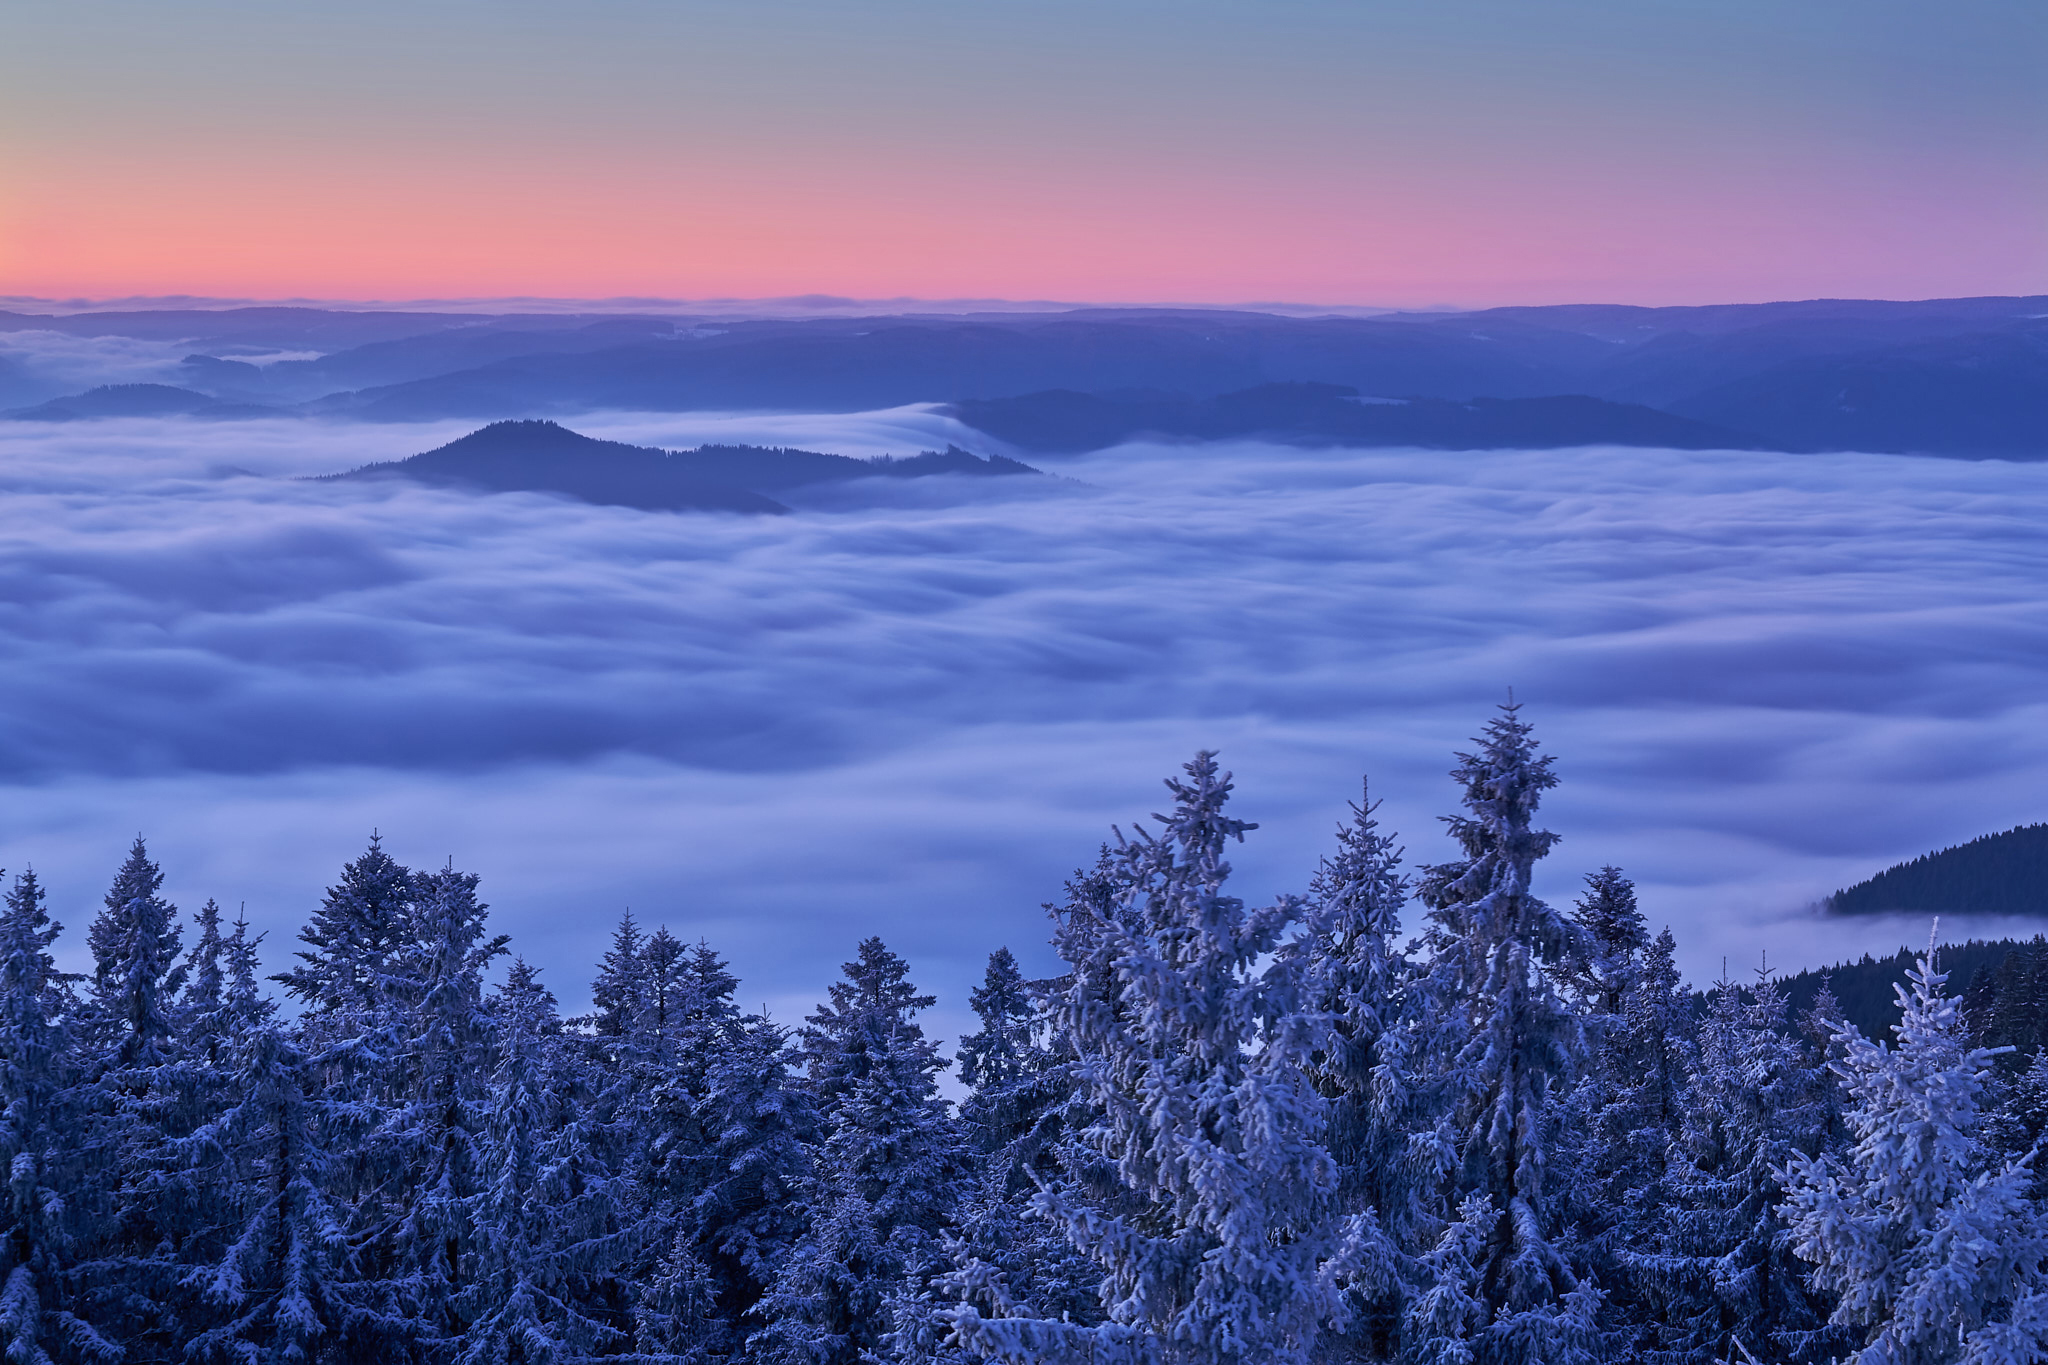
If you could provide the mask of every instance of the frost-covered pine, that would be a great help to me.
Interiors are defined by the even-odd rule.
[[[400,1209],[386,1236],[393,1259],[392,1274],[414,1328],[431,1337],[459,1337],[463,1324],[453,1302],[467,1277],[473,1208],[482,1162],[479,1143],[489,1119],[485,1091],[495,1027],[483,999],[483,970],[507,949],[507,936],[486,937],[487,907],[476,898],[478,875],[451,869],[413,877],[413,939],[391,957],[398,993],[411,1007],[400,1022],[397,1043],[406,1088],[398,1106],[387,1114],[378,1139],[402,1166],[385,1191]]]
[[[1837,1035],[1847,1055],[1837,1066],[1847,1092],[1853,1145],[1841,1156],[1794,1156],[1783,1173],[1789,1192],[1786,1214],[1798,1254],[1812,1264],[1815,1282],[1840,1297],[1833,1320],[1862,1338],[1857,1365],[2025,1365],[2048,1359],[2048,1228],[2041,1208],[2026,1197],[2031,1174],[2023,1160],[2000,1160],[1982,1142],[1980,1103],[1994,1050],[1969,1047],[1955,998],[1947,996],[1931,948],[1897,990],[1904,1017],[1894,1028],[1896,1047],[1871,1042],[1846,1027]]]
[[[781,1278],[806,1226],[804,1203],[810,1192],[811,1148],[818,1136],[818,1120],[808,1093],[794,1082],[787,1032],[762,1017],[735,1019],[723,1046],[706,1061],[705,1087],[693,1110],[703,1138],[682,1196],[667,1205],[669,1239],[636,1312],[639,1351],[644,1355],[695,1361],[746,1358],[747,1337],[764,1325],[756,1310]]]
[[[1088,1327],[1101,1321],[1095,1265],[1073,1247],[1060,1227],[1029,1207],[1038,1187],[1071,1185],[1072,1125],[1081,1108],[1072,1102],[1073,1070],[1046,1045],[1047,1019],[1036,992],[1006,947],[990,955],[983,982],[970,997],[982,1027],[960,1039],[961,1078],[971,1089],[959,1112],[975,1169],[964,1183],[955,1232],[948,1245],[954,1268],[934,1282],[923,1318],[933,1329],[905,1353],[918,1360],[948,1361],[960,1358],[959,1348],[949,1341],[949,1304],[965,1303],[988,1315],[1067,1319]]]
[[[944,1062],[913,1016],[936,1002],[908,982],[906,965],[877,938],[869,938],[801,1035],[801,1050],[826,1133],[815,1153],[809,1195],[810,1225],[759,1311],[769,1324],[749,1344],[750,1357],[814,1365],[848,1365],[887,1351],[898,1304],[911,1301],[943,1263],[943,1241],[966,1157],[935,1083]]]
[[[602,1312],[612,1275],[628,1261],[633,1238],[624,1191],[597,1158],[581,1105],[549,1041],[556,1033],[550,996],[522,961],[495,1002],[498,1059],[491,1081],[479,1187],[465,1209],[473,1271],[459,1284],[452,1307],[463,1327],[457,1358],[465,1365],[563,1365],[609,1352],[626,1334]]]
[[[326,1190],[336,1146],[361,1139],[365,1116],[358,1107],[321,1096],[323,1068],[276,1023],[265,1020],[240,1037],[231,1067],[233,1104],[174,1148],[191,1169],[235,1204],[218,1258],[186,1272],[184,1286],[198,1294],[209,1312],[194,1323],[184,1350],[192,1360],[227,1364],[343,1361],[373,1344],[350,1336],[361,1310],[348,1282],[346,1229]]]
[[[174,923],[177,908],[158,896],[164,875],[149,858],[143,838],[138,836],[88,932],[94,960],[86,1017],[92,1042],[105,1069],[147,1069],[164,1063],[175,1049],[169,1044],[174,1030],[171,1014],[185,975],[177,960],[183,931]]]
[[[1843,1344],[1839,1334],[1825,1329],[1831,1302],[1810,1287],[1779,1213],[1785,1197],[1780,1171],[1792,1160],[1820,1155],[1827,1119],[1819,1062],[1789,1030],[1784,995],[1762,971],[1748,992],[1725,980],[1716,984],[1700,1027],[1697,1063],[1688,1081],[1680,1139],[1669,1174],[1667,1217],[1652,1254],[1624,1259],[1641,1277],[1661,1286],[1662,1359],[1707,1365],[1748,1352],[1765,1363],[1815,1361],[1829,1357]]]
[[[379,1014],[388,1003],[393,958],[411,938],[414,874],[383,851],[380,837],[374,834],[365,853],[344,867],[340,881],[327,891],[322,903],[298,937],[310,950],[297,953],[301,964],[275,978],[314,1015],[350,1012],[365,1018]]]
[[[1465,855],[1459,862],[1427,868],[1419,892],[1430,910],[1424,945],[1430,964],[1414,995],[1434,1034],[1432,1060],[1444,1083],[1444,1119],[1439,1129],[1448,1168],[1451,1206],[1444,1237],[1471,1238],[1480,1206],[1491,1220],[1475,1248],[1444,1260],[1446,1267],[1470,1263],[1472,1280],[1454,1291],[1439,1280],[1437,1289],[1484,1305],[1477,1318],[1419,1307],[1410,1317],[1408,1349],[1420,1360],[1455,1360],[1464,1351],[1479,1365],[1569,1365],[1592,1358],[1599,1290],[1576,1274],[1556,1240],[1560,1231],[1548,1173],[1557,1099],[1573,1077],[1581,1044],[1578,1022],[1558,996],[1549,976],[1580,954],[1580,931],[1530,891],[1532,868],[1557,840],[1531,824],[1542,793],[1556,784],[1551,757],[1538,756],[1530,727],[1510,702],[1456,768],[1467,813],[1445,819]]]
[[[59,931],[44,910],[42,890],[32,873],[23,873],[9,891],[0,924],[0,1162],[8,1178],[4,1236],[0,1236],[0,1350],[13,1365],[46,1365],[53,1359],[118,1360],[121,1349],[72,1312],[70,1281],[72,1242],[66,1201],[74,1179],[67,1152],[70,1118],[64,1101],[65,1035],[48,1013],[55,971],[48,952]]]
[[[1337,1208],[1335,1167],[1321,1141],[1327,1105],[1309,1081],[1305,1066],[1329,1038],[1297,955],[1279,953],[1302,912],[1295,899],[1255,912],[1224,892],[1226,844],[1254,826],[1223,814],[1231,782],[1204,751],[1168,786],[1177,802],[1156,836],[1141,828],[1116,851],[1117,872],[1100,901],[1070,901],[1054,942],[1073,969],[1054,1011],[1059,1044],[1075,1053],[1077,1088],[1095,1114],[1078,1143],[1100,1165],[1103,1183],[1042,1190],[1039,1205],[1098,1266],[1109,1322],[1097,1328],[1040,1317],[985,1317],[971,1305],[953,1315],[958,1338],[969,1351],[1012,1361],[1300,1362],[1311,1358],[1324,1327],[1341,1312],[1334,1278],[1348,1266],[1347,1224]]]
[[[1311,1007],[1329,1018],[1330,1039],[1311,1061],[1311,1076],[1330,1104],[1326,1143],[1337,1165],[1342,1208],[1360,1217],[1362,1261],[1346,1283],[1352,1350],[1382,1358],[1396,1347],[1405,1283],[1400,1260],[1430,1219],[1430,1166],[1427,1152],[1411,1153],[1409,1131],[1416,1117],[1416,1094],[1407,1071],[1412,1038],[1402,1019],[1409,965],[1397,949],[1401,912],[1410,894],[1395,836],[1379,828],[1369,790],[1363,790],[1348,823],[1338,829],[1336,853],[1322,861],[1310,885],[1303,931],[1292,951],[1303,954]]]

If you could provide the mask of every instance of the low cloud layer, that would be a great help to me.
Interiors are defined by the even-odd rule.
[[[808,1007],[861,936],[878,931],[907,953],[956,1021],[986,952],[1005,942],[1047,967],[1039,906],[1117,822],[1157,809],[1160,778],[1198,747],[1220,747],[1257,831],[1236,861],[1248,896],[1301,888],[1364,771],[1417,862],[1447,855],[1435,817],[1451,808],[1450,759],[1512,686],[1560,766],[1545,822],[1564,836],[1539,889],[1567,900],[1584,872],[1612,861],[1638,877],[1652,921],[1672,923],[1695,979],[1769,955],[1787,968],[1925,936],[1924,924],[1813,922],[1806,905],[1898,858],[2048,815],[2047,466],[1854,456],[1798,457],[1607,450],[1475,455],[1134,446],[1058,465],[1059,479],[900,483],[838,491],[784,519],[643,513],[543,498],[309,484],[287,478],[426,450],[463,429],[274,422],[0,426],[0,505],[14,533],[0,548],[0,861],[51,880],[73,949],[127,838],[147,831],[181,903],[247,901],[278,962],[307,910],[375,825],[401,858],[480,870],[501,924],[573,1002],[620,907],[718,945],[783,1018]],[[615,416],[577,424],[592,434],[673,446],[715,438],[903,455],[965,434],[927,411],[846,417]]]

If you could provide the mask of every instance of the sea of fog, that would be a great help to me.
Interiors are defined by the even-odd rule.
[[[499,926],[573,1008],[621,909],[721,949],[744,978],[743,1002],[796,1020],[867,934],[881,933],[943,999],[939,1028],[957,1030],[988,951],[1005,944],[1050,971],[1042,904],[1119,824],[1161,808],[1160,778],[1206,746],[1237,774],[1237,813],[1261,823],[1234,860],[1245,897],[1302,889],[1364,776],[1415,864],[1449,855],[1437,818],[1453,808],[1452,759],[1513,689],[1562,777],[1541,815],[1563,838],[1537,889],[1568,902],[1585,873],[1611,862],[1637,878],[1650,922],[1671,925],[1692,978],[1813,964],[1926,939],[1925,923],[1816,920],[1813,901],[1902,857],[2048,815],[2048,464],[1597,449],[1481,454],[1137,445],[1045,464],[1048,479],[874,481],[812,495],[788,518],[649,513],[553,500],[293,480],[428,449],[467,428],[279,421],[0,423],[0,863],[46,879],[72,964],[113,867],[141,830],[180,904],[244,905],[282,967],[298,924],[374,827],[402,860],[477,870]],[[874,455],[977,440],[938,414],[906,409],[850,416],[603,415],[572,423],[592,434],[678,447],[716,438]],[[2016,927],[1949,923],[1944,937]]]

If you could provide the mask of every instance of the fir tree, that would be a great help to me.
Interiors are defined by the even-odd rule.
[[[1671,1206],[1662,1254],[1634,1261],[1668,1287],[1663,1312],[1670,1327],[1664,1359],[1708,1365],[1748,1352],[1761,1362],[1810,1362],[1830,1355],[1841,1342],[1824,1328],[1831,1305],[1811,1292],[1778,1212],[1785,1196],[1779,1173],[1793,1158],[1819,1156],[1827,1122],[1818,1064],[1788,1030],[1784,998],[1767,973],[1760,971],[1757,985],[1746,993],[1727,980],[1717,984],[1701,1027],[1697,1066],[1688,1081],[1681,1136],[1669,1181]]]
[[[1338,830],[1336,854],[1322,861],[1309,887],[1309,910],[1299,950],[1305,952],[1313,1007],[1330,1018],[1329,1042],[1311,1064],[1311,1076],[1330,1104],[1327,1144],[1338,1167],[1342,1208],[1361,1219],[1360,1266],[1346,1284],[1352,1349],[1377,1359],[1396,1349],[1406,1277],[1403,1259],[1428,1219],[1427,1155],[1410,1154],[1408,1132],[1416,1118],[1416,1096],[1406,1075],[1410,1037],[1403,1025],[1403,994],[1410,968],[1395,945],[1409,888],[1394,835],[1380,830],[1368,788],[1351,807],[1352,819]]]
[[[1073,1182],[1064,1159],[1072,1154],[1073,1068],[1057,1059],[1045,1036],[1048,1021],[1036,994],[1007,948],[991,954],[982,984],[970,997],[982,1028],[962,1038],[959,1051],[962,1079],[971,1089],[959,1112],[975,1169],[964,1185],[955,1234],[947,1246],[955,1267],[936,1281],[921,1319],[933,1327],[929,1335],[906,1342],[905,1355],[918,1360],[952,1359],[959,1351],[945,1339],[946,1304],[963,1303],[994,1317],[1054,1318],[1092,1327],[1101,1320],[1094,1264],[1072,1246],[1059,1226],[1028,1206],[1038,1188],[1064,1188]]]
[[[647,998],[646,969],[642,958],[643,938],[629,909],[623,913],[611,946],[602,961],[591,990],[595,1011],[587,1022],[600,1039],[625,1041],[639,1036]]]
[[[186,974],[176,963],[182,932],[173,922],[177,908],[158,896],[164,875],[148,857],[144,840],[138,835],[88,933],[94,959],[89,1018],[105,1067],[121,1069],[149,1068],[165,1062],[172,1030],[171,1009]]]
[[[189,1272],[185,1280],[215,1311],[214,1320],[193,1334],[184,1352],[190,1359],[260,1365],[354,1360],[350,1330],[360,1314],[345,1282],[346,1231],[340,1214],[325,1191],[334,1145],[360,1137],[366,1117],[359,1107],[321,1098],[322,1067],[273,1023],[265,1020],[240,1039],[232,1106],[177,1146],[180,1155],[238,1203],[226,1245],[216,1261]]]
[[[1056,930],[1055,944],[1074,967],[1055,1014],[1062,1041],[1076,1052],[1078,1084],[1099,1117],[1079,1138],[1115,1176],[1106,1197],[1087,1198],[1085,1188],[1041,1192],[1041,1206],[1100,1267],[1110,1323],[1094,1328],[1043,1318],[985,1318],[971,1305],[953,1314],[957,1334],[967,1349],[1008,1360],[1119,1358],[1198,1362],[1294,1362],[1308,1359],[1323,1325],[1341,1312],[1332,1279],[1347,1268],[1334,1165],[1321,1144],[1326,1105],[1308,1081],[1304,1065],[1328,1039],[1310,1006],[1310,987],[1296,955],[1278,955],[1302,910],[1295,900],[1253,913],[1221,889],[1229,873],[1224,846],[1254,826],[1223,814],[1231,782],[1206,751],[1186,766],[1187,780],[1167,782],[1177,804],[1156,837],[1141,829],[1119,849],[1118,897],[1098,907],[1083,900]]]
[[[1840,1297],[1832,1320],[1863,1337],[1857,1365],[2016,1365],[2048,1358],[2048,1224],[2025,1195],[2031,1174],[2023,1160],[1999,1160],[1981,1142],[1979,1100],[1992,1066],[1993,1050],[1969,1047],[1955,999],[1946,995],[1931,947],[1898,990],[1902,1016],[1891,1048],[1846,1030],[1839,1035],[1847,1055],[1839,1067],[1849,1097],[1854,1146],[1842,1157],[1796,1154],[1782,1173],[1789,1189],[1787,1216],[1798,1254],[1813,1264],[1815,1283]]]
[[[550,1063],[547,1039],[551,1004],[524,963],[497,1003],[501,1035],[489,1106],[490,1118],[481,1185],[470,1210],[477,1270],[460,1292],[457,1310],[467,1322],[459,1356],[465,1365],[546,1365],[588,1358],[623,1338],[621,1330],[596,1314],[591,1285],[625,1263],[632,1235],[623,1224],[620,1190],[594,1157],[580,1107]]]
[[[48,951],[59,931],[44,911],[42,891],[31,872],[16,878],[0,920],[0,1160],[8,1174],[5,1234],[0,1240],[0,1348],[14,1365],[46,1365],[54,1359],[116,1360],[122,1349],[72,1312],[70,1288],[73,1264],[69,1195],[73,1174],[66,1152],[70,1116],[63,1101],[65,1035],[48,1013],[54,969]]]
[[[936,1002],[909,983],[906,964],[878,938],[869,938],[801,1035],[800,1050],[825,1128],[809,1190],[810,1227],[789,1258],[761,1314],[770,1322],[748,1348],[766,1360],[850,1365],[885,1349],[898,1307],[911,1304],[943,1261],[942,1239],[965,1161],[935,1080],[945,1063],[913,1017]]]
[[[454,1303],[469,1270],[471,1202],[478,1191],[481,1163],[478,1143],[486,1123],[484,1085],[492,1041],[492,1022],[484,1007],[482,973],[491,961],[508,950],[506,936],[486,937],[487,907],[476,898],[477,875],[449,870],[413,877],[415,940],[395,956],[404,997],[415,1002],[401,1045],[409,1084],[404,1103],[386,1118],[386,1136],[404,1160],[402,1213],[391,1231],[395,1268],[412,1324],[432,1337],[461,1337],[464,1325]]]
[[[411,938],[415,875],[383,851],[380,837],[374,833],[364,854],[344,867],[339,884],[327,890],[323,903],[298,937],[310,950],[296,953],[302,964],[274,978],[313,1013],[353,1012],[360,1020],[378,1016],[387,1004],[394,957]]]
[[[737,1020],[720,1051],[709,1060],[705,1090],[696,1107],[704,1138],[688,1200],[675,1210],[673,1234],[637,1317],[641,1352],[678,1360],[745,1359],[748,1336],[762,1326],[757,1310],[789,1267],[789,1258],[805,1230],[804,1202],[810,1193],[811,1147],[819,1137],[819,1121],[807,1093],[793,1085],[787,1033],[762,1017]]]
[[[1444,1147],[1449,1156],[1454,1209],[1444,1237],[1470,1241],[1476,1208],[1488,1219],[1476,1248],[1443,1264],[1471,1262],[1473,1281],[1455,1292],[1484,1306],[1478,1317],[1456,1316],[1456,1322],[1484,1324],[1476,1338],[1443,1335],[1454,1320],[1427,1306],[1411,1317],[1410,1346],[1420,1360],[1450,1360],[1467,1351],[1479,1365],[1565,1365],[1592,1358],[1599,1291],[1576,1274],[1555,1240],[1560,1230],[1546,1171],[1555,1121],[1554,1098],[1571,1080],[1580,1043],[1577,1023],[1555,992],[1548,977],[1583,952],[1577,928],[1530,892],[1532,867],[1557,841],[1531,824],[1542,793],[1556,784],[1551,757],[1538,756],[1530,727],[1509,702],[1453,774],[1463,787],[1467,814],[1445,819],[1465,858],[1427,869],[1420,893],[1430,909],[1424,943],[1431,965],[1416,998],[1443,1031],[1436,1045],[1449,1092]]]

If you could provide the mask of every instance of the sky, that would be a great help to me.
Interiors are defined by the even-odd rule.
[[[791,1022],[810,1010],[863,937],[880,933],[942,999],[934,1027],[957,1034],[989,951],[1009,945],[1032,971],[1054,971],[1042,906],[1106,838],[1163,807],[1160,780],[1204,747],[1238,775],[1237,813],[1261,826],[1234,855],[1238,893],[1256,902],[1305,887],[1364,778],[1414,866],[1452,856],[1438,823],[1458,797],[1447,771],[1512,688],[1562,777],[1541,815],[1563,841],[1539,869],[1537,892],[1564,906],[1609,862],[1636,877],[1651,925],[1670,925],[1695,983],[1769,963],[1788,970],[1927,940],[1924,920],[1820,920],[1813,902],[1895,861],[2048,815],[2048,607],[2048,465],[1888,456],[1603,450],[1473,453],[1138,445],[1047,464],[1047,478],[887,481],[810,493],[788,518],[656,513],[415,487],[294,481],[431,447],[465,426],[276,421],[0,422],[0,858],[46,881],[69,963],[131,838],[144,832],[179,905],[245,906],[275,970],[319,896],[376,829],[402,861],[477,871],[495,919],[573,1009],[620,912],[714,944],[743,977],[742,1001]],[[969,435],[927,408],[847,415],[594,414],[574,424],[594,434],[675,447],[715,439],[898,455]],[[1949,920],[1945,937],[2039,927]]]
[[[1296,0],[592,0],[360,0],[348,5],[277,4],[270,0],[24,0],[0,14],[0,295],[383,299],[522,296],[981,298],[1429,306],[1584,301],[1658,303],[2035,293],[2048,288],[2048,25],[2036,0]]]

